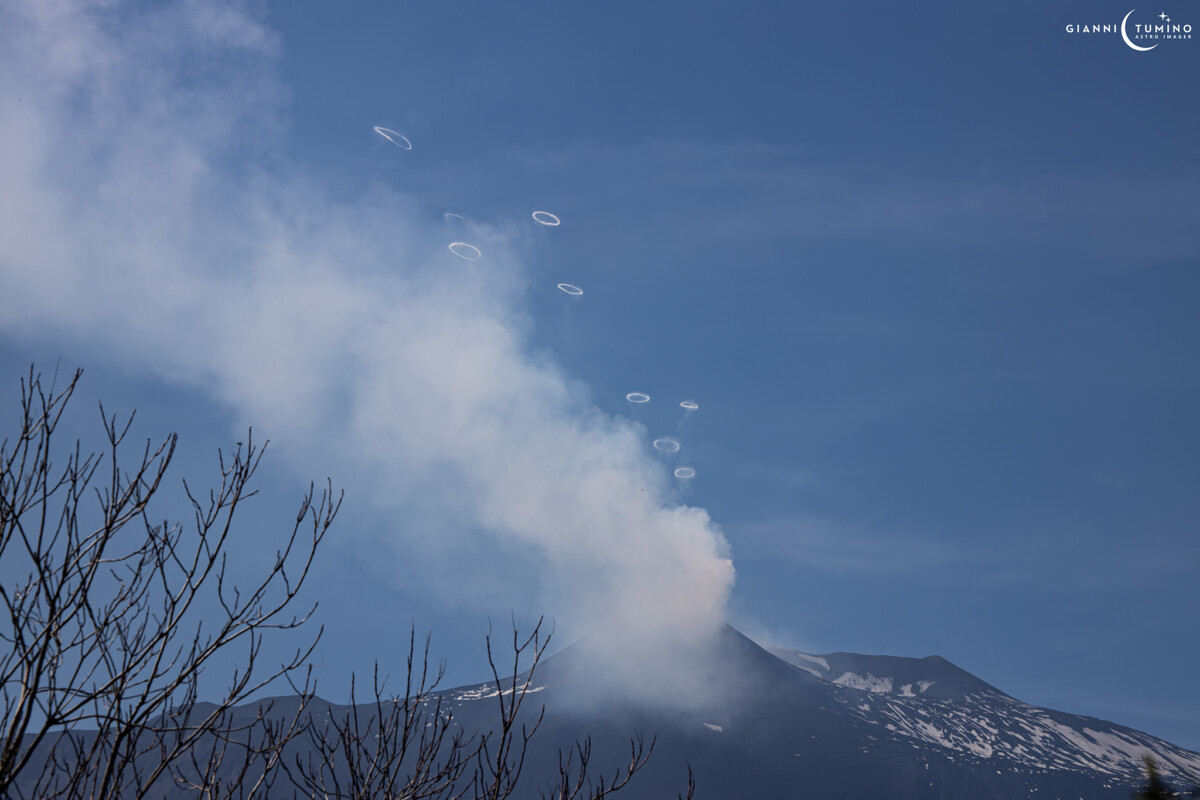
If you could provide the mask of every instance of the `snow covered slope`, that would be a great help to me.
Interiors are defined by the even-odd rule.
[[[1165,777],[1181,784],[1195,785],[1200,775],[1200,756],[1141,732],[1101,720],[1044,709],[1020,702],[936,655],[920,659],[838,653],[818,656],[779,648],[768,648],[772,654],[829,684],[832,695],[850,715],[882,730],[876,736],[898,742],[938,747],[955,756],[993,762],[1001,769],[1035,774],[1053,771],[1086,771],[1105,777],[1108,784],[1122,784],[1140,777],[1144,755],[1153,755]]]
[[[838,653],[816,655],[777,649],[768,652],[732,628],[725,629],[717,655],[731,680],[712,689],[713,698],[704,711],[685,713],[631,707],[614,700],[602,715],[571,712],[571,697],[586,691],[571,647],[543,663],[537,672],[535,706],[547,705],[546,719],[527,767],[531,774],[555,771],[558,748],[591,736],[593,764],[612,767],[628,761],[628,736],[636,730],[658,738],[650,766],[621,794],[627,800],[674,797],[684,783],[688,764],[696,771],[699,798],[887,798],[891,800],[937,800],[1033,798],[1127,800],[1143,782],[1142,758],[1152,754],[1169,783],[1188,790],[1200,783],[1200,755],[1123,726],[1025,704],[938,656],[920,659]],[[495,696],[495,688],[479,686],[450,691],[457,718],[468,726],[485,723],[492,706],[473,699]]]

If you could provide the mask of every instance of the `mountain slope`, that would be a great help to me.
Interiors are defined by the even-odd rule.
[[[533,776],[556,774],[557,747],[591,736],[593,765],[611,769],[629,761],[628,736],[636,730],[658,737],[652,762],[620,796],[630,799],[673,797],[683,787],[688,763],[696,771],[699,798],[891,798],[899,800],[1042,797],[1127,799],[1142,781],[1142,757],[1153,753],[1169,783],[1190,787],[1200,783],[1200,756],[1124,726],[1024,704],[938,656],[918,659],[838,653],[819,655],[762,648],[730,627],[721,633],[718,657],[730,685],[716,687],[701,711],[649,710],[613,701],[602,707],[572,711],[572,697],[588,691],[571,647],[544,662],[536,672],[536,705],[546,704],[547,714],[526,770]],[[487,723],[486,713],[476,716],[478,689],[448,692],[464,725]]]
[[[936,656],[920,659],[843,654],[813,656],[795,651],[772,649],[773,654],[828,682],[835,697],[851,715],[885,731],[889,740],[939,748],[950,757],[972,758],[1002,770],[1035,774],[1078,773],[1101,777],[1106,785],[1127,785],[1140,780],[1143,755],[1152,753],[1167,779],[1183,784],[1195,784],[1200,774],[1200,756],[1141,732],[1098,719],[1039,708],[1019,701]]]
[[[655,743],[651,759],[619,796],[625,800],[665,800],[685,790],[689,765],[695,771],[698,800],[782,799],[1009,800],[1032,798],[1128,800],[1142,783],[1142,756],[1152,753],[1165,779],[1179,789],[1200,784],[1200,755],[1121,725],[1025,704],[938,656],[919,659],[839,653],[815,655],[780,649],[768,650],[726,626],[703,664],[688,664],[688,674],[707,676],[703,691],[690,705],[637,703],[606,689],[591,657],[595,646],[572,645],[541,663],[534,674],[516,730],[535,724],[544,705],[545,713],[527,754],[516,800],[537,797],[559,773],[559,753],[578,753],[576,743],[590,741],[590,776],[611,780],[616,769],[630,763],[630,736],[639,733]],[[486,683],[440,691],[425,708],[452,712],[455,727],[467,733],[490,730],[497,722],[500,692],[511,697],[511,685]],[[350,708],[315,699],[307,708],[319,730],[327,721],[344,719]],[[280,720],[295,712],[296,698],[278,698],[271,714]],[[154,795],[169,798],[193,796],[164,778]],[[307,757],[307,738],[289,744],[287,762]],[[258,703],[236,709],[235,726],[254,721]],[[644,653],[638,667],[662,666],[663,659]],[[377,709],[360,706],[364,727]]]

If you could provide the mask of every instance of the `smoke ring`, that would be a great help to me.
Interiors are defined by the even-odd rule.
[[[449,245],[448,249],[457,256],[465,260],[473,261],[481,259],[481,252],[476,246],[461,242],[454,242]]]
[[[407,150],[412,150],[413,146],[410,140],[403,135],[390,129],[379,126],[374,127],[375,132],[402,149]]]

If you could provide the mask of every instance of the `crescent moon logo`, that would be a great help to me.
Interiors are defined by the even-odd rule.
[[[1148,51],[1153,49],[1158,46],[1157,44],[1147,47],[1142,47],[1135,44],[1131,41],[1126,31],[1126,25],[1128,18],[1137,9],[1134,9],[1125,15],[1121,25],[1121,34],[1124,41],[1130,48],[1139,51]]]

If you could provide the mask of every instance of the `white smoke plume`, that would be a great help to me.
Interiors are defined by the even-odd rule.
[[[619,677],[629,662],[645,680],[646,654],[670,642],[695,648],[720,624],[734,576],[723,535],[703,510],[674,504],[667,472],[648,453],[644,429],[600,412],[552,360],[530,348],[519,234],[501,227],[476,226],[471,241],[485,256],[473,263],[448,254],[439,214],[424,210],[418,199],[375,188],[354,201],[337,200],[283,157],[285,92],[274,77],[278,37],[242,4],[193,0],[150,5],[78,0],[3,0],[0,14],[0,332],[86,343],[115,364],[200,388],[270,434],[292,458],[332,460],[377,500],[421,523],[390,534],[399,538],[434,529],[445,548],[404,537],[394,549],[435,559],[476,539],[525,552],[538,564],[548,613],[622,631],[622,641],[597,648],[602,668]],[[505,598],[493,597],[492,613],[506,614]]]

